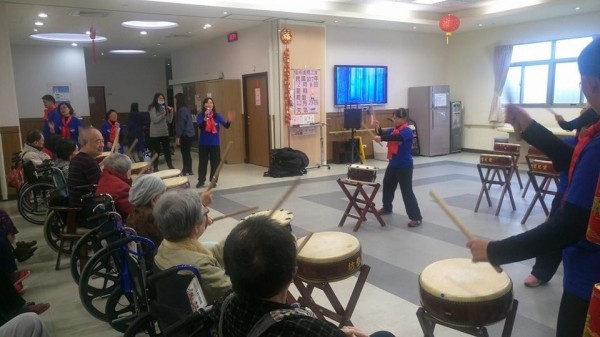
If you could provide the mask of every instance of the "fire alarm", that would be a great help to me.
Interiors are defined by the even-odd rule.
[[[236,32],[232,32],[227,35],[227,41],[230,42],[237,41],[238,39],[238,33]]]

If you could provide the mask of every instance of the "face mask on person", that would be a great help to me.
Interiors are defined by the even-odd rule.
[[[160,100],[160,99],[156,102],[160,105],[162,105],[166,102],[164,100]]]

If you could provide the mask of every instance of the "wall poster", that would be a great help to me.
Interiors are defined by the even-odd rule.
[[[69,102],[70,104],[70,85],[66,84],[67,85],[61,85],[49,84],[49,88],[52,96],[54,97],[57,102]]]
[[[294,100],[294,114],[315,114],[320,113],[320,69],[294,69]]]

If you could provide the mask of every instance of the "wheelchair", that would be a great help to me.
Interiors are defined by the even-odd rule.
[[[54,170],[61,170],[54,168],[51,160],[46,160],[43,164],[37,167],[30,161],[23,164],[23,172],[25,181],[19,190],[17,206],[19,212],[24,219],[31,223],[38,225],[44,224],[48,210],[48,203],[51,193],[56,187],[52,178]]]
[[[80,299],[86,311],[96,318],[108,322],[117,331],[124,332],[140,313],[147,312],[147,277],[150,272],[152,261],[156,247],[153,242],[149,239],[135,235],[135,231],[127,226],[117,230],[120,238],[114,241],[94,254],[85,265],[81,273],[79,284],[79,291]]]

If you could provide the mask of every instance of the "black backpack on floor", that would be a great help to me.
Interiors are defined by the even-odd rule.
[[[287,147],[288,148],[273,149],[271,153],[271,159],[269,169],[264,175],[270,177],[282,177],[299,176],[305,174],[309,162],[308,158],[304,152]]]

